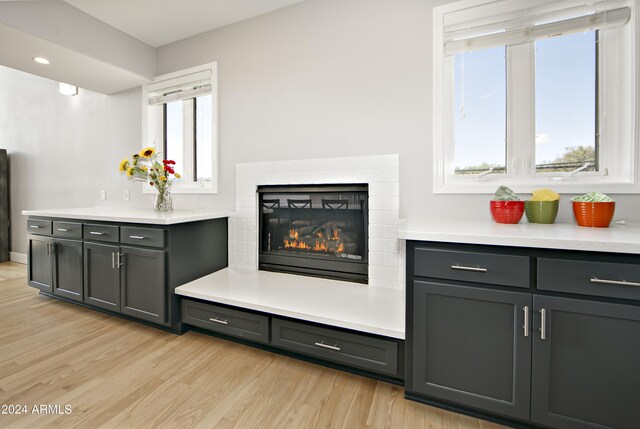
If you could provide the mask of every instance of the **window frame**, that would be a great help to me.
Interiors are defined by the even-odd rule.
[[[551,187],[562,193],[580,193],[596,190],[614,193],[640,193],[640,153],[637,115],[640,110],[638,90],[640,86],[638,75],[640,64],[636,37],[639,27],[638,0],[631,0],[631,20],[622,27],[607,30],[606,37],[598,43],[597,51],[599,84],[596,99],[598,112],[606,105],[606,123],[600,113],[596,121],[596,132],[600,132],[598,156],[599,172],[579,172],[572,176],[565,172],[535,172],[535,42],[506,46],[506,153],[507,174],[481,174],[455,175],[453,126],[454,74],[454,56],[445,56],[443,18],[444,13],[496,2],[485,0],[464,0],[433,8],[433,139],[434,193],[493,193],[498,185],[507,185],[515,188],[520,192],[529,192],[542,186]],[[618,63],[621,57],[625,62],[621,67]]]
[[[186,171],[180,171],[184,179],[176,180],[172,187],[172,194],[217,194],[219,183],[218,144],[218,98],[217,75],[217,63],[213,63],[189,68],[155,77],[153,82],[180,78],[186,75],[209,71],[211,76],[211,140],[212,154],[211,158],[212,172],[211,181],[193,181],[197,161],[195,148],[196,140],[196,107],[197,103],[195,97],[183,99],[183,133],[185,137],[183,151],[185,155],[184,165]],[[149,92],[145,84],[142,91],[142,102],[143,130],[142,147],[154,147],[159,150],[166,156],[165,121],[165,104],[149,105]],[[158,191],[148,184],[143,184],[143,193],[154,193]],[[188,104],[192,105],[190,109],[184,107]],[[191,155],[188,159],[186,155]]]

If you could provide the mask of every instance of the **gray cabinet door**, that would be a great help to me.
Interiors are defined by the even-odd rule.
[[[82,301],[83,295],[83,247],[81,241],[63,240],[55,239],[53,243],[54,268],[53,273],[54,280],[53,285],[53,290],[54,294],[78,301]]]
[[[120,311],[120,295],[119,280],[120,282],[119,270],[114,265],[114,256],[118,251],[120,247],[109,245],[84,242],[84,302],[95,306],[113,311]]]
[[[28,284],[45,292],[53,293],[53,258],[51,255],[51,245],[53,239],[41,236],[30,235],[28,245]]]
[[[636,429],[640,421],[640,408],[638,404],[638,388],[640,381],[640,307],[634,306],[552,297],[534,296],[534,304],[536,329],[534,334],[532,384],[532,400],[531,419],[535,422],[555,428],[573,428],[577,429],[598,428]],[[544,310],[545,340],[541,339],[541,310]]]
[[[531,313],[532,295],[528,293],[495,290],[422,281],[414,281],[414,292],[413,325],[414,329],[413,364],[413,389],[419,393],[515,418],[528,419],[530,407],[531,332],[524,330],[525,312]]]
[[[120,268],[121,290],[120,288],[121,304],[120,311],[124,314],[156,323],[164,323],[166,319],[166,304],[167,290],[165,268],[165,252],[156,250],[144,249],[122,246],[120,250],[121,256],[119,261],[123,264]]]

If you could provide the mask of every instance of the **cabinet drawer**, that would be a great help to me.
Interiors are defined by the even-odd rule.
[[[84,224],[84,237],[86,240],[107,242],[118,243],[119,239],[119,227],[111,225],[89,224]]]
[[[272,322],[272,344],[287,349],[330,361],[398,377],[398,347],[397,342],[325,328],[290,321],[273,317]]]
[[[183,323],[203,328],[211,331],[264,343],[269,343],[269,320],[267,316],[231,309],[213,304],[198,302],[183,298],[181,302],[182,318]]]
[[[29,233],[39,235],[52,235],[52,221],[48,220],[44,220],[28,219],[27,222],[27,228]]]
[[[135,227],[120,227],[120,242],[122,243],[145,246],[156,247],[162,248],[165,244],[165,231],[161,229],[141,228]]]
[[[640,300],[640,264],[632,264],[559,259],[538,258],[537,277],[537,289],[619,298]]]
[[[487,253],[443,250],[438,249],[415,248],[414,267],[415,275],[425,277],[482,283],[526,288],[530,287],[530,257]]]
[[[82,224],[74,222],[63,222],[53,221],[53,234],[55,237],[76,238],[82,238]]]

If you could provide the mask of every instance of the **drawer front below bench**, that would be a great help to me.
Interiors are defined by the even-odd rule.
[[[206,329],[211,331],[264,343],[269,343],[269,318],[266,316],[238,310],[231,309],[221,306],[182,298],[181,302],[182,310],[182,322],[186,324]]]
[[[272,344],[276,346],[330,361],[398,377],[398,344],[393,341],[305,324],[272,317]]]

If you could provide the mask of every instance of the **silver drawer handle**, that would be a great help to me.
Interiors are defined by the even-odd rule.
[[[90,234],[93,235],[104,235],[104,233],[102,232],[90,231]]]
[[[57,231],[64,232],[69,232],[69,229],[61,228],[57,228]]]
[[[211,322],[218,323],[224,325],[228,325],[228,321],[226,320],[222,320],[215,318],[211,318],[209,319]]]
[[[524,323],[522,327],[523,329],[524,337],[528,337],[529,335],[529,309],[528,305],[523,307],[524,317]]]
[[[487,268],[476,267],[472,267],[456,265],[452,265],[451,268],[453,270],[469,271],[476,272],[487,272]]]
[[[38,229],[42,227],[35,225],[30,225],[30,228]]]
[[[147,238],[144,236],[130,235],[129,238],[133,239],[137,239],[141,240]]]
[[[612,285],[629,286],[640,287],[640,283],[636,282],[631,282],[623,280],[617,281],[618,280],[613,280],[599,279],[594,277],[589,280],[593,283],[604,284]]]
[[[336,351],[340,351],[342,349],[339,347],[330,345],[323,343],[325,342],[319,342],[321,343],[315,342],[314,345],[320,347]]]
[[[539,330],[540,332],[540,339],[542,340],[546,340],[546,336],[547,332],[546,327],[546,308],[545,310],[544,308],[540,310],[541,321]]]

